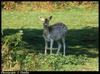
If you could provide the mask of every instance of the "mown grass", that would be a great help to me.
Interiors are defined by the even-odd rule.
[[[22,42],[23,41],[27,43],[23,46],[22,45],[13,47],[10,49],[14,51],[13,52],[12,54],[17,58],[12,61],[15,62],[17,66],[16,67],[18,68],[12,69],[8,66],[8,68],[5,68],[4,66],[7,64],[3,64],[3,67],[2,66],[3,71],[10,70],[15,70],[34,71],[98,71],[98,31],[98,12],[94,9],[90,10],[82,9],[73,9],[69,10],[65,9],[66,10],[59,10],[51,12],[47,12],[40,11],[42,12],[36,11],[27,11],[23,12],[19,11],[8,11],[2,10],[2,26],[3,34],[2,38],[6,37],[4,36],[9,36],[13,35],[19,31],[19,30],[23,30]],[[50,16],[51,14],[53,17],[53,18],[50,23],[50,24],[61,21],[62,22],[66,24],[67,27],[68,25],[68,34],[66,37],[66,43],[67,47],[66,52],[66,56],[59,55],[55,55],[55,53],[54,51],[54,55],[48,55],[44,55],[44,40],[42,36],[42,30],[43,28],[42,23],[39,19],[40,16],[46,17]],[[18,50],[22,50],[23,53],[20,54],[19,52],[21,52]],[[21,64],[16,63],[16,59],[17,61]],[[26,52],[23,51],[27,51],[27,54],[23,54],[26,53]],[[56,48],[56,43],[55,46]],[[49,52],[49,50],[47,51]]]

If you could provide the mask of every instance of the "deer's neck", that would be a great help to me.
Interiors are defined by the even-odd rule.
[[[44,26],[44,31],[48,31],[49,33],[49,26]]]
[[[45,27],[44,26],[43,33],[46,37],[49,33],[49,26]]]

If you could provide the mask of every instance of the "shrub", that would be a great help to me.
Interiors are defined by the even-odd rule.
[[[20,69],[20,68],[22,61],[25,57],[26,53],[27,55],[27,50],[24,48],[26,45],[24,41],[22,41],[22,35],[23,35],[22,31],[21,31],[17,33],[12,35],[4,36],[2,39],[2,47],[1,51],[2,55],[2,70],[6,71],[7,69],[9,71],[10,68],[10,71],[15,70],[16,70],[16,69],[15,69],[17,65],[19,68],[17,68],[17,70],[21,70]]]

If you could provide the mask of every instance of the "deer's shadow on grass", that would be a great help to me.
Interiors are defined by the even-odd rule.
[[[67,42],[66,47],[67,45],[66,54],[69,55],[80,55],[85,54],[89,57],[96,57],[99,55],[96,53],[94,53],[95,51],[98,52],[98,28],[96,27],[85,27],[82,29],[72,29],[68,30],[68,32],[66,38],[66,44]],[[3,32],[4,33],[3,36],[8,35],[14,34],[18,32],[19,30],[23,30],[23,41],[24,41],[28,43],[30,47],[29,46],[30,51],[31,49],[39,52],[44,53],[44,40],[42,36],[42,31],[44,30],[40,29],[32,29],[28,28],[30,29],[26,28],[28,29],[4,29]],[[93,52],[89,52],[92,50],[93,50]]]

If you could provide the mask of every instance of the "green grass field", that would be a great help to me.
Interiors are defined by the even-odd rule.
[[[27,47],[24,47],[24,50],[28,50],[28,51],[27,55],[22,54],[18,59],[16,57],[16,60],[23,57],[24,56],[23,62],[24,63],[20,64],[20,69],[18,64],[15,70],[17,70],[34,71],[98,71],[99,64],[98,59],[98,11],[97,11],[94,9],[90,10],[82,9],[73,9],[69,10],[65,9],[66,10],[57,10],[52,12],[34,11],[27,11],[23,12],[19,11],[8,11],[2,10],[2,23],[3,37],[12,35],[16,33],[20,30],[23,30],[23,34],[24,33],[21,39],[27,43]],[[55,55],[55,51],[54,50],[54,55],[49,55],[49,49],[48,51],[48,55],[44,55],[44,40],[42,36],[42,32],[43,28],[42,23],[39,18],[41,16],[45,17],[49,17],[51,14],[53,17],[50,23],[51,24],[61,21],[61,22],[65,23],[68,28],[68,33],[66,37],[66,41],[68,48],[67,46],[66,52],[66,56],[59,55]],[[10,68],[4,68],[5,63],[4,65],[3,63],[3,70],[13,70]],[[17,54],[15,54],[12,56],[17,56]],[[17,50],[16,51],[20,50],[20,48],[16,48],[19,49]],[[14,58],[13,61],[15,61]],[[21,60],[20,62],[22,62]],[[56,47],[56,44],[55,45]],[[13,51],[13,48],[12,49]]]

